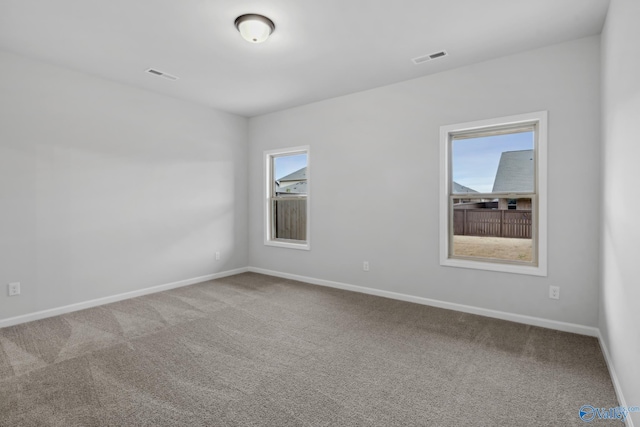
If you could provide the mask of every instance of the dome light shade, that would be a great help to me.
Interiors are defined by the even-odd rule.
[[[235,21],[235,25],[243,38],[251,43],[261,43],[265,41],[275,29],[274,23],[268,18],[264,16],[256,14],[246,14],[238,17]]]

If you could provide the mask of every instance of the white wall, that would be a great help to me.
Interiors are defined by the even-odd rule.
[[[5,52],[0,53],[0,320],[38,311],[247,266],[247,119],[74,72]],[[22,282],[22,296],[8,298],[5,284],[16,281]],[[222,251],[222,261],[215,262],[215,250]]]
[[[582,325],[598,325],[599,127],[599,37],[595,36],[485,62],[471,66],[250,119],[249,177],[250,235],[249,261],[251,266],[310,277]],[[541,110],[549,111],[549,275],[545,278],[439,266],[438,243],[439,126]],[[263,150],[302,145],[311,145],[311,251],[301,251],[264,246],[262,220]],[[548,299],[548,285],[561,286],[561,300]],[[363,260],[370,261],[371,272],[362,272]]]
[[[602,288],[600,300],[600,331],[609,350],[613,366],[628,405],[640,406],[640,227],[637,215],[640,210],[640,198],[634,194],[638,176],[638,162],[640,158],[640,141],[638,134],[640,119],[640,50],[640,3],[636,0],[612,0],[602,37],[602,117],[603,137],[602,164],[603,192],[601,233],[602,249]],[[640,413],[633,416],[636,425],[640,425]]]

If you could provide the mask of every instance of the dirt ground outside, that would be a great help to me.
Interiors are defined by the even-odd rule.
[[[526,239],[472,236],[461,236],[455,235],[453,239],[453,253],[457,256],[469,256],[507,260],[524,261],[532,261],[532,239]]]

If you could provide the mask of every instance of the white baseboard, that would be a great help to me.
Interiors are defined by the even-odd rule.
[[[324,286],[357,292],[425,305],[494,318],[540,327],[595,337],[599,337],[599,331],[597,328],[576,324],[557,321],[500,311],[465,305],[382,290],[303,276],[253,267],[248,267],[248,271],[258,273]]]
[[[91,300],[55,308],[45,310],[0,320],[0,328],[12,326],[23,323],[42,319],[98,306],[123,300],[168,290],[186,286],[211,280],[247,272],[248,268],[240,268],[175,282],[151,287],[106,297]]]
[[[620,383],[616,372],[607,346],[599,330],[598,331],[598,337],[600,344],[612,381],[616,395],[618,400],[619,406],[624,407],[628,407],[627,403],[624,397]],[[628,415],[625,420],[627,427],[634,427],[634,423],[632,419],[631,414]]]

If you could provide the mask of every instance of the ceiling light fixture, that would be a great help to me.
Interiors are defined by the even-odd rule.
[[[264,16],[256,14],[244,14],[235,19],[235,25],[238,30],[244,39],[252,43],[261,43],[265,41],[275,29],[274,23],[268,18]]]

